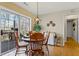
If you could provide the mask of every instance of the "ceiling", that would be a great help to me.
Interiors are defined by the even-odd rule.
[[[39,13],[38,11],[39,15],[41,15],[51,13],[65,10],[69,10],[79,8],[79,2],[39,2],[38,5],[38,9]],[[31,12],[36,15],[37,13],[37,3],[35,2],[15,2],[15,4]]]

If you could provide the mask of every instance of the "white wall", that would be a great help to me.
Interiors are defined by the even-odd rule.
[[[63,39],[64,37],[64,16],[63,18],[62,14],[49,14],[41,17],[41,22],[40,23],[42,26],[42,31],[46,31],[55,32],[59,34],[60,34],[60,37],[61,35]],[[55,27],[52,27],[51,24],[48,28],[47,26],[47,23],[49,23],[49,21],[52,21],[56,24]],[[51,42],[53,40],[49,41],[51,40],[48,41]],[[52,37],[52,39],[53,39],[53,38]]]
[[[67,18],[68,20],[67,16],[70,15],[74,15],[72,14],[77,15],[79,14],[79,11],[77,11],[73,13],[70,12],[70,10],[68,11],[63,11],[55,13],[52,13],[40,16],[40,20],[41,19],[40,23],[42,26],[42,31],[49,31],[58,33],[62,36],[63,40],[63,43],[64,43],[67,36]],[[51,27],[47,27],[47,23],[51,20],[57,25],[55,27],[49,26]],[[64,45],[65,44],[63,44],[63,45]]]
[[[46,15],[42,17],[41,16],[41,20],[40,24],[42,25],[42,31],[45,31],[56,32],[62,35],[63,35],[64,31],[63,29],[64,25],[64,23],[62,22],[64,22],[61,15],[60,17],[59,14],[53,14],[55,15],[48,14],[50,15]],[[47,23],[49,23],[49,21],[52,21],[56,24],[55,27],[51,27],[53,26],[51,24],[48,28]]]

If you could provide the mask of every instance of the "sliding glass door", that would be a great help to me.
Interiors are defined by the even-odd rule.
[[[20,15],[7,10],[1,9],[0,10],[0,42],[1,44],[0,49],[1,47],[0,51],[1,49],[0,54],[3,54],[9,51],[9,50],[13,50],[11,49],[15,48],[15,40],[14,31],[16,28],[20,31],[18,31],[19,37],[20,40],[20,34],[25,35],[29,30],[30,32],[30,18],[28,17],[22,16]]]
[[[16,15],[6,10],[1,9],[0,12],[0,28],[1,36],[0,34],[1,38],[0,37],[1,41],[1,54],[2,54],[14,48],[15,46],[14,38],[11,36],[14,36],[13,32],[15,31],[11,29],[14,28],[14,23],[15,17]]]

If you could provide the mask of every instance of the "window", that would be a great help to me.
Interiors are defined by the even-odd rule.
[[[29,30],[30,32],[30,19],[23,17],[21,17],[20,24],[20,28],[21,34],[25,35]]]
[[[29,17],[27,17],[14,13],[8,10],[5,10],[5,9],[0,9],[0,32],[1,32],[1,29],[5,34],[2,35],[2,36],[0,35],[0,43],[1,43],[0,49],[1,48],[0,52],[2,52],[0,54],[6,52],[12,49],[15,47],[15,40],[13,40],[14,38],[10,38],[10,34],[13,35],[11,33],[13,33],[14,30],[13,29],[18,28],[19,32],[18,31],[19,35],[22,33],[24,35],[24,33],[27,33],[27,31],[30,31],[30,25],[31,23],[30,23],[30,18]],[[14,28],[12,29],[12,28]],[[19,37],[20,37],[20,36]]]
[[[18,28],[19,32],[17,33],[22,34],[23,34],[23,35],[27,33],[29,30],[30,32],[30,26],[31,22],[30,24],[30,18],[28,17],[22,16],[20,15],[7,10],[1,9],[0,10],[0,31],[3,30],[8,31],[12,31],[12,28]],[[6,40],[5,35],[4,33],[4,39],[1,40]],[[7,36],[8,38],[8,33]],[[9,41],[9,38],[8,39]]]

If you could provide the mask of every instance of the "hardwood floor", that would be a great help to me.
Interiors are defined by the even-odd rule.
[[[57,47],[49,46],[49,53],[50,51],[49,56],[79,56],[79,48],[73,48],[61,47]]]
[[[66,42],[64,47],[52,46],[50,45],[48,46],[49,50],[49,56],[79,56],[79,44],[75,41],[72,39],[68,39],[68,41]],[[11,56],[15,55],[15,51],[11,53],[6,54],[8,55],[6,56]],[[27,56],[25,55],[20,55],[19,53],[19,56]],[[46,48],[44,48],[44,50],[45,52]],[[48,56],[47,54],[46,56]],[[46,51],[46,53],[47,53],[47,52]]]
[[[49,56],[79,56],[79,44],[72,38],[68,38],[68,41],[66,42],[64,47],[51,46],[49,46]]]

